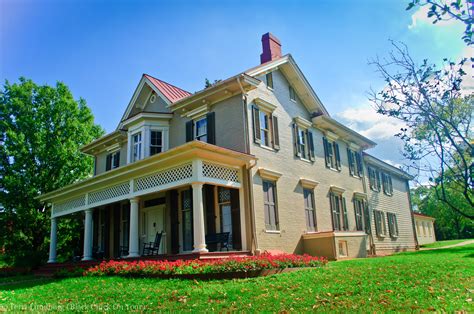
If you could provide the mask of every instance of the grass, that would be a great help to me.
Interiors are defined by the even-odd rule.
[[[261,278],[221,281],[197,281],[123,278],[117,277],[83,277],[58,280],[22,282],[0,286],[0,310],[30,310],[108,311],[128,310],[143,311],[225,311],[238,310],[254,312],[259,311],[275,312],[280,311],[370,311],[422,311],[426,310],[474,312],[472,300],[474,289],[474,245],[437,250],[397,254],[389,257],[361,259],[328,263],[326,268],[304,270]]]
[[[420,246],[423,248],[439,248],[460,243],[471,240],[474,240],[472,239],[460,239],[456,240],[450,240],[438,241],[436,242],[423,245]]]

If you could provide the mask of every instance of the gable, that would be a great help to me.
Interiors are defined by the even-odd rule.
[[[290,54],[287,55],[273,61],[261,65],[244,72],[247,74],[254,77],[263,75],[277,69],[283,74],[289,83],[294,89],[298,97],[311,114],[320,115],[325,115],[329,116],[329,113],[322,103],[317,95],[303,74]]]
[[[117,128],[119,130],[122,126],[122,122],[141,112],[162,113],[171,113],[169,106],[174,102],[178,101],[191,95],[192,94],[163,81],[162,81],[144,73],[127,107]]]

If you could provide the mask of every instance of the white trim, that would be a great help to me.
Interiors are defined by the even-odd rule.
[[[272,170],[260,167],[259,167],[257,171],[258,171],[259,175],[264,179],[272,180],[273,181],[277,181],[282,175],[282,173]]]
[[[309,121],[301,117],[298,116],[294,118],[294,122],[301,128],[305,129],[309,129],[312,125],[313,124]]]
[[[258,108],[264,111],[266,111],[270,113],[274,113],[273,112],[277,107],[277,106],[261,98],[258,97],[254,99],[254,103],[256,104]]]
[[[301,184],[303,188],[312,189],[314,190],[317,186],[320,183],[316,181],[310,179],[300,178],[300,184]]]
[[[340,137],[336,134],[330,131],[327,130],[323,132],[325,136],[328,140],[336,142],[339,138]]]
[[[340,193],[342,195],[345,191],[345,189],[344,188],[333,185],[331,185],[330,188],[330,190],[336,193]]]
[[[122,126],[125,127],[140,119],[163,119],[170,120],[174,117],[172,113],[153,113],[141,112],[126,120],[121,122]],[[144,122],[147,123],[149,122]]]
[[[205,115],[209,112],[210,108],[211,107],[207,104],[206,104],[192,110],[184,112],[185,113],[181,114],[181,117],[184,117],[192,119],[196,119],[201,117]]]
[[[367,200],[367,194],[362,192],[354,192],[353,197],[354,198],[359,199],[363,199]]]

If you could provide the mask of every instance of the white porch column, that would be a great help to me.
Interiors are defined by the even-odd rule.
[[[204,217],[203,194],[203,183],[199,182],[192,183],[193,197],[193,216],[194,238],[194,248],[193,252],[208,252],[205,241],[205,230]]]
[[[139,232],[138,227],[139,213],[139,198],[131,198],[130,201],[130,220],[129,243],[129,255],[126,257],[136,257],[140,256],[139,253]]]
[[[245,211],[246,205],[245,201],[243,183],[242,186],[239,190],[239,204],[241,228],[241,241],[242,249],[243,251],[247,250],[247,241],[246,216]]]
[[[84,239],[84,257],[83,255],[82,261],[86,261],[93,260],[92,253],[93,228],[92,224],[93,220],[93,209],[86,209],[85,212],[85,218]]]
[[[56,250],[57,246],[57,218],[55,217],[51,219],[51,224],[50,243],[49,256],[48,263],[55,263],[56,261],[57,254]]]

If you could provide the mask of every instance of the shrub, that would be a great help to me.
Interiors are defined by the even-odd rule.
[[[263,255],[248,257],[235,257],[223,259],[205,260],[188,260],[166,261],[106,261],[85,271],[85,275],[94,276],[108,276],[112,275],[127,276],[149,276],[172,275],[218,274],[241,272],[259,271],[267,269],[280,269],[302,267],[319,267],[323,266],[328,262],[325,258],[303,255],[285,254],[277,255],[261,254]]]

